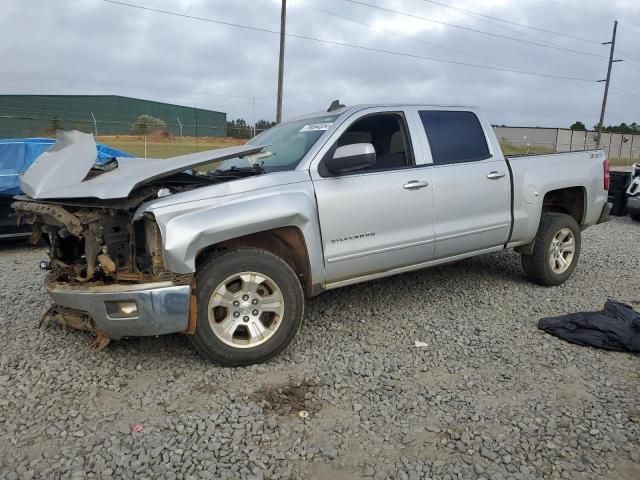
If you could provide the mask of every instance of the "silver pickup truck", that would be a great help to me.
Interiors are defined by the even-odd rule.
[[[609,163],[601,150],[505,157],[488,121],[476,109],[465,107],[398,105],[334,106],[327,111],[303,116],[278,125],[240,146],[165,159],[129,159],[96,167],[94,137],[77,132],[61,132],[57,143],[23,174],[21,185],[25,194],[13,203],[21,223],[33,224],[34,240],[45,239],[51,247],[46,285],[55,302],[49,314],[64,325],[95,332],[97,349],[114,339],[182,332],[188,334],[198,351],[211,360],[231,366],[263,362],[285,349],[302,324],[304,299],[330,289],[511,248],[521,253],[524,274],[538,284],[551,286],[563,283],[575,270],[581,247],[581,230],[608,220]]]

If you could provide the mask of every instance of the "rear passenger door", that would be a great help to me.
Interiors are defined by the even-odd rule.
[[[434,210],[435,258],[443,258],[499,246],[507,242],[511,221],[511,194],[510,177],[505,160],[500,151],[493,155],[487,141],[487,134],[475,113],[470,111],[420,110],[419,114],[432,157],[431,175],[434,192]]]

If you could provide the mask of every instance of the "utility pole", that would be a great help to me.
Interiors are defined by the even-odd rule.
[[[180,150],[181,156],[183,153],[183,125],[180,120],[178,116],[177,118],[177,121],[179,126],[180,134]]]
[[[178,116],[177,119],[177,120],[180,132],[180,135],[182,138],[183,134],[183,125],[180,120]]]
[[[600,147],[602,133],[604,122],[607,99],[610,82],[612,67],[612,63],[622,61],[620,60],[613,60],[615,45],[617,26],[617,19],[614,23],[612,39],[610,42],[603,42],[602,45],[611,45],[607,74],[606,80],[599,80],[599,82],[605,82],[605,86],[600,119],[598,126],[598,131],[596,139],[596,148]]]
[[[97,139],[98,133],[97,122],[95,117],[93,113],[91,111],[90,113],[93,120],[94,126],[94,130],[96,139]]]
[[[253,138],[256,134],[256,128],[255,109],[255,96],[252,96],[252,125],[253,123],[252,132],[252,136]]]
[[[282,0],[281,9],[281,19],[280,38],[279,61],[278,77],[277,98],[277,102],[276,123],[281,123],[282,119],[282,108],[283,86],[284,63],[285,45],[285,36],[286,14],[286,0]]]

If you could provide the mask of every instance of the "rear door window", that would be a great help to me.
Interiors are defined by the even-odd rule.
[[[419,112],[422,123],[429,141],[433,162],[437,164],[445,164],[471,162],[487,159],[490,155],[484,132],[478,119],[474,113],[461,111],[442,111],[428,110]]]

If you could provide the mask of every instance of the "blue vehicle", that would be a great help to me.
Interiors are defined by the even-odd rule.
[[[26,138],[22,139],[0,139],[0,239],[20,238],[30,236],[30,230],[29,226],[18,226],[12,215],[11,204],[15,195],[19,195],[23,193],[20,188],[20,175],[45,151],[56,141],[51,138]],[[96,155],[96,164],[102,164],[115,157],[132,157],[127,153],[98,143]]]

